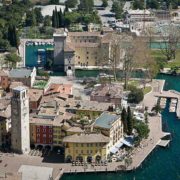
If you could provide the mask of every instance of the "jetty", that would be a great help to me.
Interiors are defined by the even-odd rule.
[[[157,145],[162,146],[160,147],[165,147],[169,145],[170,141],[171,140],[160,140]]]
[[[155,93],[155,96],[159,98],[164,98],[173,100],[174,99],[178,100],[177,101],[176,110],[175,108],[177,118],[180,119],[180,93],[174,90],[171,90],[167,91],[163,91]]]

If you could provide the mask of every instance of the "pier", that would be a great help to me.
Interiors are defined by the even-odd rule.
[[[175,108],[176,114],[178,119],[180,119],[180,93],[174,90],[171,90],[167,91],[163,91],[155,93],[155,96],[159,98],[164,98],[169,99],[173,100],[171,99],[176,99],[177,101],[176,110]]]
[[[160,147],[165,147],[169,145],[170,141],[171,140],[160,140],[157,145],[162,146]]]

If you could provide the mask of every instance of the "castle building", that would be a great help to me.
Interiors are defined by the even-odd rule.
[[[94,67],[99,66],[100,58],[102,58],[102,51],[103,49],[103,53],[107,53],[107,56],[109,56],[110,52],[111,33],[92,32],[68,32],[63,29],[59,29],[53,34],[54,40],[54,65],[55,69],[62,69],[66,72],[71,69],[73,73],[76,67],[77,68],[83,68]]]
[[[15,152],[22,153],[28,153],[30,149],[30,144],[29,125],[29,104],[28,93],[26,88],[22,86],[18,86],[20,87],[17,87],[12,90],[11,107],[11,119],[12,123],[11,136],[11,147]]]

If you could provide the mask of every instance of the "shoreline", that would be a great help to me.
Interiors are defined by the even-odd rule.
[[[53,179],[59,180],[64,174],[95,173],[107,173],[126,172],[133,171],[141,167],[143,163],[156,147],[160,139],[166,135],[166,133],[162,131],[162,120],[161,115],[156,116],[149,116],[149,124],[150,132],[149,137],[141,142],[141,147],[134,148],[132,152],[132,164],[125,169],[119,169],[118,166],[125,165],[123,161],[121,162],[112,162],[105,166],[94,166],[88,165],[87,169],[84,168],[84,166],[72,166],[71,163],[57,163],[45,161],[42,157],[23,155],[3,153],[1,156],[2,161],[0,164],[0,175],[4,174],[8,175],[8,179],[13,178],[7,174],[12,174],[13,177],[18,175],[18,170],[21,165],[31,165],[36,166],[53,167]],[[153,107],[156,101],[155,93],[162,91],[164,86],[165,82],[164,80],[153,80],[152,85],[152,92],[145,95],[145,97],[142,103],[150,109]]]

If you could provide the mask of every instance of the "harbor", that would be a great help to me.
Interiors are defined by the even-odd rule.
[[[126,165],[124,161],[120,162],[115,162],[107,163],[107,165],[101,164],[96,165],[88,164],[85,166],[80,165],[74,166],[70,163],[56,163],[44,162],[43,157],[34,157],[26,155],[7,154],[3,154],[1,158],[3,163],[0,163],[0,168],[3,173],[10,179],[12,175],[15,176],[22,165],[26,165],[39,166],[53,168],[53,176],[52,174],[53,179],[59,178],[64,174],[70,174],[87,173],[108,172],[108,173],[120,171],[133,171],[138,168],[157,146],[163,137],[167,136],[167,132],[163,132],[162,127],[162,118],[160,114],[153,116],[149,116],[149,126],[150,130],[149,137],[141,142],[140,146],[133,148],[132,152],[128,156],[132,158],[132,162],[130,165]],[[156,93],[162,90],[164,85],[164,81],[158,81],[154,80],[152,83],[153,91],[145,96],[143,103],[143,105],[148,107],[148,109],[152,109],[155,104],[157,100]],[[11,175],[8,173],[11,172]]]
[[[176,112],[177,118],[180,119],[180,107],[179,109],[180,105],[180,93],[174,90],[171,90],[167,91],[162,91],[155,94],[156,97],[161,98],[159,99],[161,108],[164,108],[165,107],[165,103],[167,99],[170,99],[171,100],[169,110],[171,112]]]
[[[159,179],[165,179],[169,180],[174,179],[174,180],[178,179],[179,167],[179,137],[180,139],[179,130],[180,126],[179,121],[176,117],[176,113],[173,113],[169,112],[169,105],[167,105],[162,111],[162,123],[164,124],[168,124],[168,128],[170,133],[171,131],[172,140],[169,145],[167,150],[166,150],[158,145],[156,147],[148,156],[144,162],[143,160],[143,162],[137,170],[129,171],[128,173],[124,172],[118,173],[113,173],[107,174],[105,173],[97,175],[98,174],[77,174],[72,176],[68,174],[66,176],[66,174],[61,178],[64,180],[81,180],[85,178],[88,180],[92,179],[96,180],[101,179],[107,179],[105,178],[112,179],[145,179],[153,179],[158,180],[160,176],[161,178]],[[175,77],[162,75],[159,75],[158,78],[161,79],[166,79],[166,84],[165,82],[164,90],[168,91],[169,89],[173,89],[177,91],[180,91],[180,84],[179,77]],[[157,174],[161,174],[158,177]],[[167,174],[168,171],[168,176]]]

